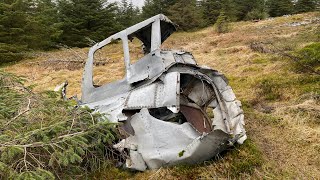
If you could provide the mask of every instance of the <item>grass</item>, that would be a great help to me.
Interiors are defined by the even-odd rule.
[[[218,156],[213,160],[208,161],[200,164],[192,165],[187,165],[183,164],[172,167],[165,167],[158,170],[149,170],[145,172],[134,172],[126,170],[121,170],[112,166],[108,166],[98,172],[94,173],[92,179],[104,179],[102,178],[114,179],[179,179],[183,180],[190,179],[205,179],[220,178],[229,177],[231,178],[246,177],[250,176],[254,174],[256,168],[260,168],[265,161],[262,155],[261,150],[257,147],[253,141],[250,139],[240,146],[238,145],[224,153],[226,154]]]
[[[320,13],[316,12],[270,19],[258,22],[239,22],[231,24],[232,28],[229,33],[217,34],[212,26],[195,32],[179,32],[174,34],[163,44],[163,48],[181,49],[192,52],[198,63],[218,70],[226,75],[237,97],[242,101],[245,113],[246,127],[249,139],[243,146],[237,146],[214,160],[191,166],[184,165],[173,167],[167,167],[156,170],[149,170],[145,172],[132,172],[110,167],[105,168],[93,175],[93,179],[210,179],[215,178],[230,179],[234,178],[239,179],[249,178],[254,179],[320,179],[320,145],[319,141],[320,133],[320,82],[320,76],[307,72],[297,71],[292,60],[274,53],[274,50],[291,54],[291,53],[303,51],[302,49],[320,41],[319,31],[320,27],[319,20],[306,25],[293,27],[288,25],[293,22],[306,21],[320,17]],[[36,91],[51,90],[57,85],[67,80],[69,81],[68,97],[75,94],[81,95],[80,86],[83,65],[70,69],[64,67],[54,68],[59,66],[45,66],[40,62],[44,62],[51,58],[58,59],[74,59],[85,60],[88,48],[41,53],[35,59],[27,59],[15,65],[6,66],[4,70],[20,75],[24,75],[28,80],[27,85],[37,84],[33,87]],[[124,71],[122,59],[113,59],[111,63],[96,68],[97,79],[101,82],[109,82],[123,77]],[[114,44],[108,49],[103,49],[100,56],[102,60],[107,54],[115,56],[119,55],[120,44]],[[257,51],[251,48],[250,44],[259,42],[264,46],[263,51]],[[134,42],[133,47],[134,51],[132,57],[139,57],[139,43]]]

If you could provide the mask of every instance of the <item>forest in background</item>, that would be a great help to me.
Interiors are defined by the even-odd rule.
[[[93,1],[51,1],[18,0],[0,2],[0,135],[0,179],[213,179],[320,179],[320,145],[319,141],[320,133],[320,75],[320,12],[303,13],[298,7],[311,11],[318,10],[318,2],[312,1],[312,6],[301,6],[308,1],[290,3],[279,6],[271,6],[271,1],[263,3],[264,10],[245,10],[240,17],[241,8],[258,5],[258,2],[232,1],[199,1],[188,4],[177,1],[164,8],[164,1],[147,1],[142,9],[138,9],[131,2],[123,1],[117,5],[101,1],[99,6]],[[245,115],[246,128],[249,139],[242,146],[235,146],[211,160],[192,166],[181,165],[142,172],[134,172],[119,168],[127,155],[116,151],[111,147],[122,138],[116,124],[109,123],[103,114],[93,113],[89,108],[79,108],[75,99],[64,101],[61,94],[50,90],[68,79],[68,95],[79,94],[83,64],[74,61],[85,62],[88,48],[76,48],[89,46],[124,28],[159,13],[166,14],[179,25],[180,32],[173,34],[162,46],[166,49],[182,49],[192,53],[199,64],[216,69],[225,74],[242,104]],[[123,60],[107,59],[108,63],[97,67],[101,80],[109,80],[122,76]],[[113,43],[111,48],[103,53],[113,52],[121,55],[121,43]],[[141,51],[141,44],[137,43],[132,47]],[[287,13],[284,7],[288,7],[291,13]],[[280,15],[299,13],[295,15]],[[243,3],[242,7],[237,2]],[[283,16],[276,18],[267,17]]]
[[[298,0],[294,1],[290,0],[145,0],[145,5],[140,9],[134,5],[133,1],[123,0],[119,3],[111,3],[106,0],[2,0],[0,3],[0,65],[18,61],[29,55],[28,52],[58,49],[65,46],[72,47],[87,47],[92,45],[115,33],[152,16],[161,13],[166,15],[179,26],[179,30],[184,31],[188,31],[210,26],[218,23],[248,20],[260,20],[266,18],[319,10],[319,0]],[[220,32],[224,32],[223,26]]]
[[[163,45],[164,49],[182,49],[193,54],[199,64],[218,70],[226,75],[237,96],[242,103],[245,114],[246,129],[249,139],[241,146],[236,145],[217,157],[199,164],[190,166],[182,165],[141,172],[133,172],[119,167],[127,155],[114,150],[111,146],[122,139],[116,124],[109,123],[103,114],[97,114],[86,108],[77,108],[75,99],[63,101],[62,94],[51,91],[58,85],[68,80],[67,97],[81,93],[80,87],[84,64],[78,64],[73,61],[85,62],[88,48],[61,48],[60,50],[36,52],[37,56],[31,59],[29,58],[17,63],[0,68],[0,179],[197,179],[319,179],[320,145],[319,139],[320,135],[320,61],[320,16],[319,12],[313,12],[262,20],[258,22],[244,21],[230,23],[230,32],[222,34],[218,33],[211,27],[195,31],[174,33]],[[123,59],[116,58],[104,65],[96,67],[100,75],[97,77],[102,81],[112,81],[123,76]],[[121,43],[114,43],[104,50],[104,54],[121,54]],[[135,47],[140,50],[141,46],[137,43]],[[62,63],[55,63],[54,60],[62,60]]]

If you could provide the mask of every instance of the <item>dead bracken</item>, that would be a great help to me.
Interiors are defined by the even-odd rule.
[[[208,160],[235,143],[242,144],[246,138],[246,133],[244,127],[244,117],[240,102],[236,98],[225,77],[217,71],[206,67],[198,66],[192,54],[188,52],[172,50],[161,50],[160,46],[176,29],[175,25],[165,16],[160,14],[126,29],[93,46],[89,52],[89,57],[86,63],[83,76],[81,106],[86,106],[106,115],[111,122],[121,123],[127,137],[113,147],[120,151],[125,151],[129,154],[124,165],[128,168],[141,171],[179,164],[193,164]],[[93,75],[94,55],[97,50],[118,39],[122,40],[126,73],[124,79],[96,87],[93,82]],[[144,46],[145,56],[134,63],[130,62],[128,41],[134,38],[140,39]]]

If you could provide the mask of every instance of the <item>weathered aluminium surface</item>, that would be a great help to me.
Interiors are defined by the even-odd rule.
[[[165,16],[160,14],[135,25],[116,34],[93,46],[89,52],[89,57],[85,67],[83,76],[81,105],[86,106],[106,115],[111,122],[119,122],[126,133],[125,138],[113,147],[121,151],[126,151],[129,155],[124,164],[128,168],[143,171],[147,169],[153,169],[183,163],[193,164],[208,160],[235,143],[243,143],[246,138],[246,133],[244,127],[244,117],[241,102],[237,100],[225,77],[217,71],[206,67],[202,67],[197,64],[192,54],[188,52],[172,50],[161,50],[160,46],[176,29],[175,25]],[[122,39],[126,74],[123,79],[96,88],[93,83],[93,72],[94,52],[110,43],[116,39]],[[135,63],[130,62],[128,39],[137,38],[143,42],[146,55]]]

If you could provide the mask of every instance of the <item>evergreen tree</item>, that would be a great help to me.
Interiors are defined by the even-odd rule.
[[[145,0],[144,5],[142,8],[142,16],[145,20],[146,19],[158,14],[164,14],[168,16],[170,15],[169,7],[170,8],[178,1],[176,0]]]
[[[160,0],[145,0],[144,5],[142,8],[142,15],[144,19],[146,19],[155,15],[158,14],[162,13],[165,14],[163,11],[161,7]]]
[[[308,12],[316,10],[316,6],[317,4],[316,0],[298,0],[296,4],[295,5],[295,12],[298,13]]]
[[[59,29],[61,24],[61,23],[58,22],[58,17],[57,15],[58,11],[56,6],[52,0],[34,0],[32,6],[32,20],[26,28],[27,34],[26,40],[29,47],[33,49],[43,50],[47,50],[54,47],[56,44],[57,39],[61,32]]]
[[[63,101],[57,93],[48,91],[40,93],[34,93],[29,89],[23,85],[23,79],[12,74],[7,73],[0,71],[0,158],[0,179],[38,179],[42,180],[67,179],[75,179],[75,177],[88,177],[89,173],[98,169],[104,164],[112,162],[117,157],[121,158],[121,155],[110,151],[113,143],[119,140],[119,131],[116,130],[116,124],[109,122],[104,115],[97,113],[93,113],[89,108],[75,108],[76,102],[70,101]],[[109,154],[112,153],[112,158]]]
[[[223,12],[227,18],[231,21],[236,21],[238,19],[237,16],[237,5],[234,0],[222,0],[223,4],[222,2],[222,8],[220,12],[220,13]]]
[[[227,17],[224,12],[225,11],[221,11],[221,12],[215,24],[216,30],[219,33],[225,33],[229,32],[229,24],[228,20],[229,21]]]
[[[267,18],[268,16],[267,12],[265,10],[253,9],[252,11],[248,12],[245,18],[245,20],[259,20]]]
[[[235,4],[236,2],[237,15],[236,13],[237,20],[242,20],[259,19],[263,19],[266,15],[266,9],[265,0],[234,0]]]
[[[222,1],[220,0],[203,0],[201,4],[203,12],[203,17],[205,21],[206,25],[214,24],[215,23],[217,19],[220,14],[220,12],[222,9]]]
[[[269,15],[273,17],[281,16],[293,13],[293,2],[290,0],[268,0],[267,2],[269,11]]]
[[[119,23],[125,28],[129,27],[141,21],[140,15],[140,11],[139,8],[134,6],[131,0],[129,3],[128,0],[122,0],[119,8],[118,9],[117,18]]]
[[[27,6],[24,2],[20,0],[19,1],[11,0],[10,1],[2,2],[0,4],[0,60],[0,64],[12,61],[20,60],[23,56],[20,52],[27,49],[27,47],[23,41],[24,29],[28,21],[28,18],[25,12],[24,12]]]
[[[169,8],[169,17],[171,20],[179,25],[179,29],[184,30],[191,30],[198,27],[202,27],[203,26],[203,22],[200,9],[197,5],[196,0],[178,0],[174,5]]]
[[[58,3],[59,14],[59,18],[60,22],[63,22],[61,29],[63,31],[58,41],[69,46],[86,47],[89,43],[86,38],[89,38],[98,42],[111,35],[115,33],[121,29],[121,25],[117,22],[116,18],[117,6],[113,3],[107,3],[106,1],[100,0],[59,0]]]
[[[230,0],[205,0],[201,2],[201,4],[203,12],[203,19],[205,20],[206,24],[207,25],[211,25],[215,23],[217,21],[218,17],[223,10],[225,16],[232,20],[236,20],[236,14],[237,14],[235,5],[234,1]]]
[[[23,56],[22,52],[29,50],[37,50],[48,49],[53,46],[54,40],[54,36],[58,34],[57,26],[55,26],[56,22],[54,19],[56,12],[54,5],[50,0],[7,0],[0,3],[0,64],[2,63],[20,60]]]

